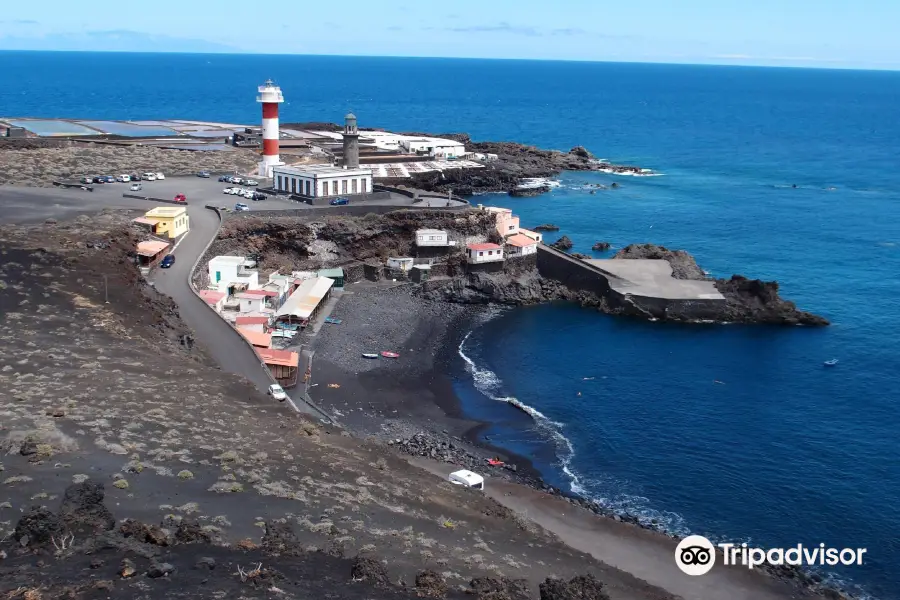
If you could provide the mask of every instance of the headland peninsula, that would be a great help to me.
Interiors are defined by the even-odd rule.
[[[519,256],[481,262],[477,253],[503,249],[513,211],[419,205],[425,192],[445,193],[443,188],[405,184],[396,196],[325,207],[306,206],[278,194],[237,213],[221,201],[221,184],[189,175],[152,183],[153,193],[131,198],[113,189],[23,189],[85,172],[77,148],[65,168],[48,159],[25,179],[4,175],[14,186],[0,187],[0,205],[14,218],[0,229],[3,351],[0,379],[9,395],[3,402],[0,582],[18,597],[132,597],[139,588],[146,597],[306,597],[327,591],[343,598],[441,597],[650,600],[741,598],[748,600],[841,597],[813,574],[784,569],[771,576],[738,568],[716,571],[711,586],[681,575],[671,558],[676,541],[634,515],[613,514],[600,504],[546,486],[527,460],[477,441],[478,427],[462,413],[443,368],[457,342],[490,303],[518,305],[564,299],[612,313],[657,320],[801,324],[826,324],[777,297],[777,285],[738,279],[709,281],[689,255],[656,246],[630,246],[603,264],[579,259],[518,231]],[[273,376],[258,362],[234,360],[253,347],[217,309],[197,296],[211,285],[207,263],[217,256],[241,256],[262,281],[269,275],[342,269],[342,287],[312,319],[277,348],[308,360],[308,375],[289,391],[300,407],[306,399],[330,418],[294,413],[263,393]],[[187,192],[191,230],[168,249],[179,258],[172,269],[141,268],[140,244],[149,240],[142,213],[179,190]],[[163,158],[128,155],[135,150],[114,145],[105,171],[148,171],[165,159],[172,175],[250,173],[245,163],[216,164],[204,153],[154,148]],[[447,473],[463,466],[487,476],[485,494],[448,484]],[[430,250],[418,243],[421,230],[445,232],[447,244]],[[518,176],[500,176],[472,193],[538,175],[525,164]],[[636,263],[655,260],[649,278],[608,262]],[[374,349],[393,349],[400,357],[374,360],[364,356]],[[5,147],[4,153],[48,151]],[[645,302],[647,289],[664,291]]]

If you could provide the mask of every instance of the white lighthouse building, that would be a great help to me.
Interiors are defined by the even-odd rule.
[[[282,91],[272,80],[267,80],[264,85],[258,87],[258,94],[256,101],[262,104],[262,123],[263,155],[259,165],[258,176],[263,177],[271,177],[273,167],[284,165],[280,160],[279,151],[279,104],[284,102]]]

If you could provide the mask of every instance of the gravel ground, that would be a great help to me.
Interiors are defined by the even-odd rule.
[[[54,180],[77,179],[85,175],[113,175],[149,172],[162,172],[167,175],[189,175],[201,170],[213,172],[237,172],[245,173],[254,171],[260,157],[252,150],[217,151],[198,151],[170,150],[144,146],[126,146],[73,143],[67,146],[20,150],[7,148],[0,150],[0,185],[10,184],[49,188]]]

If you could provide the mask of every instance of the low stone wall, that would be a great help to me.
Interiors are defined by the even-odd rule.
[[[347,265],[343,265],[345,285],[363,280],[365,278],[364,267],[364,263],[354,263]]]
[[[277,210],[255,209],[251,211],[228,213],[228,218],[249,218],[262,216],[269,217],[280,217],[321,218],[327,216],[364,216],[368,214],[384,214],[400,210],[412,210],[456,212],[468,210],[469,206],[448,207],[429,207],[417,208],[413,206],[402,206],[349,204],[351,205]]]
[[[581,261],[550,249],[543,245],[539,245],[535,258],[539,274],[543,277],[558,281],[570,289],[596,294],[601,297],[609,297],[611,289],[608,281],[599,271],[591,269],[589,265]]]

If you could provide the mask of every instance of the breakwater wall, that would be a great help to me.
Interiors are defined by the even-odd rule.
[[[285,217],[318,218],[329,216],[364,216],[368,214],[385,214],[391,212],[407,210],[415,211],[446,212],[456,213],[471,209],[468,205],[445,207],[420,207],[413,205],[351,205],[286,209],[275,209],[271,210],[259,209],[255,206],[253,211],[231,212],[227,214],[229,219],[240,218],[248,218],[264,216],[269,217]]]
[[[558,281],[571,290],[595,295],[605,300],[610,309],[647,318],[687,321],[720,320],[726,301],[719,299],[676,299],[633,294],[622,292],[621,288],[627,286],[627,282],[613,274],[587,262],[572,257],[565,253],[542,244],[538,246],[537,259],[537,268],[541,277]]]

